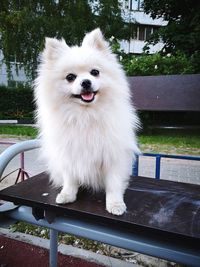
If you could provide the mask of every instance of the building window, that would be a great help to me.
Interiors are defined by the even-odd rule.
[[[158,31],[158,27],[149,26],[145,25],[140,25],[136,27],[134,31],[133,38],[134,39],[143,41],[147,41],[154,32],[156,32],[157,29]]]
[[[143,1],[145,0],[130,0],[129,2],[130,10],[134,10],[141,11],[143,10]]]
[[[129,0],[125,0],[124,2],[123,0],[123,5],[124,9],[130,9],[129,4]]]
[[[145,27],[143,26],[139,26],[138,29],[138,40],[142,40],[141,41],[145,40]]]
[[[147,40],[151,37],[150,36],[153,32],[153,27],[145,27],[145,40]]]

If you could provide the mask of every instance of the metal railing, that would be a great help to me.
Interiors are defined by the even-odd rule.
[[[18,171],[15,183],[17,183],[19,180],[21,176],[21,181],[24,181],[26,176],[26,178],[29,178],[29,176],[27,172],[25,170],[25,157],[24,152],[21,152],[20,155],[20,167],[10,172],[6,175],[0,179],[0,183],[1,182],[5,179],[10,175],[17,171]],[[0,141],[0,145],[6,145],[10,146],[16,144],[15,142],[5,141]]]
[[[116,231],[112,229],[98,225],[95,219],[92,223],[83,221],[79,219],[66,216],[65,218],[60,217],[56,217],[52,223],[48,223],[45,219],[36,220],[33,215],[31,208],[25,206],[15,207],[9,211],[7,209],[7,216],[16,220],[24,221],[33,224],[50,228],[51,235],[50,246],[50,266],[57,266],[57,250],[58,246],[57,242],[58,236],[58,231],[65,232],[69,234],[79,235],[91,239],[110,244],[110,245],[122,247],[130,250],[139,249],[139,252],[166,259],[179,262],[193,266],[199,266],[199,255],[193,254],[193,252],[187,250],[187,247],[183,249],[177,249],[177,245],[170,247],[168,243],[164,244],[162,242],[152,243],[150,237],[144,239],[139,233],[138,237],[134,232],[123,233],[122,231]],[[40,147],[40,141],[36,139],[22,142],[13,145],[6,149],[0,156],[0,178],[8,163],[18,154]],[[183,160],[196,160],[200,161],[200,157],[172,155],[146,153],[141,155],[143,156],[155,157],[156,162],[155,173],[155,178],[160,179],[161,159],[164,158],[171,158]],[[139,155],[133,168],[133,174],[138,176],[139,162]],[[20,167],[24,172],[24,163]],[[23,156],[21,159],[25,162]]]
[[[151,157],[155,158],[155,179],[160,179],[161,165],[161,159],[163,158],[174,159],[185,160],[200,161],[200,156],[195,156],[179,155],[161,154],[147,153],[142,154],[140,155],[143,156]],[[139,170],[139,157],[141,156],[137,156],[136,159],[135,164],[133,166],[132,171],[132,175],[134,176],[138,176]]]
[[[18,154],[20,154],[20,168],[18,169],[18,174],[16,180],[17,183],[20,177],[23,182],[24,179],[29,177],[28,173],[25,170],[25,157],[24,152],[30,150],[41,147],[40,146],[40,141],[37,139],[33,140],[30,140],[17,143],[9,142],[0,142],[0,144],[8,145],[12,145],[4,151],[2,153],[0,156],[0,182],[6,178],[7,176],[16,171],[15,169],[14,171],[1,178],[1,177],[5,168],[11,160],[12,159]],[[155,158],[155,179],[160,179],[161,165],[161,158],[178,159],[183,160],[200,161],[200,156],[195,156],[177,155],[159,154],[149,153],[145,153],[136,157],[136,160],[134,165],[133,166],[132,171],[132,175],[134,176],[138,176],[139,170],[139,157],[142,156],[152,157]]]
[[[12,173],[13,173],[16,171],[18,171],[17,177],[15,183],[18,183],[20,176],[22,181],[26,178],[24,177],[28,178],[29,176],[27,172],[26,170],[25,172],[25,157],[24,152],[27,151],[40,147],[40,141],[36,139],[34,140],[29,140],[17,143],[11,142],[7,142],[1,141],[0,144],[7,145],[9,145],[9,147],[2,152],[0,156],[0,182],[2,181]],[[2,177],[2,175],[6,167],[11,160],[18,154],[20,154],[20,167],[17,169]]]

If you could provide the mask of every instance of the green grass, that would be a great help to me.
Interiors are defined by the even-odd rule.
[[[88,250],[90,250],[94,252],[101,251],[101,254],[108,255],[109,253],[106,248],[103,244],[97,241],[90,240],[83,238],[78,237],[69,235],[68,234],[59,232],[58,238],[59,242]],[[48,228],[32,225],[28,223],[24,222],[18,222],[10,226],[11,231],[14,232],[19,232],[43,238],[49,239],[49,230]]]
[[[200,136],[194,135],[184,134],[186,135],[175,134],[171,134],[159,135],[153,134],[155,135],[140,135],[139,138],[139,143],[143,152],[154,152],[159,153],[178,154],[200,155]]]
[[[163,145],[173,145],[178,147],[179,146],[184,146],[191,147],[200,148],[200,136],[195,136],[187,135],[183,136],[177,135],[143,135],[139,136],[139,141],[144,144],[155,144],[155,143]]]
[[[0,135],[6,136],[21,137],[27,137],[36,138],[37,134],[37,129],[33,127],[29,126],[24,126],[6,125],[0,125]]]
[[[177,134],[171,134],[143,134],[139,135],[139,142],[142,152],[153,152],[160,153],[177,154],[200,155],[200,136],[195,135],[183,134],[185,135]],[[14,125],[10,126],[0,125],[0,133],[1,137],[16,137],[33,138],[37,138],[37,131],[34,127],[28,126],[18,126]]]

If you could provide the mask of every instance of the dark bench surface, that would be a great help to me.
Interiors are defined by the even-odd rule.
[[[148,230],[150,227],[156,234],[166,232],[167,236],[171,234],[176,234],[197,240],[199,244],[200,236],[200,186],[197,185],[187,184],[141,177],[132,177],[131,183],[125,194],[125,201],[127,205],[127,212],[121,216],[115,216],[108,213],[105,209],[105,195],[100,193],[92,193],[83,189],[79,192],[77,201],[73,203],[64,205],[56,205],[55,200],[58,191],[50,186],[47,174],[43,173],[34,177],[0,191],[0,198],[4,200],[11,201],[17,204],[26,205],[32,207],[39,208],[56,213],[56,215],[69,216],[76,216],[84,219],[88,219],[118,227],[124,227],[129,231],[134,231],[134,229],[144,229]]]

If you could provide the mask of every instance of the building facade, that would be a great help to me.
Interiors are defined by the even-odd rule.
[[[6,65],[3,60],[3,54],[1,50],[0,51],[0,85],[10,86],[12,87],[19,82],[27,82],[27,77],[25,73],[24,68],[20,68],[17,70],[16,71],[16,66],[14,62],[11,62],[11,68],[8,76],[8,71]]]
[[[128,40],[121,40],[120,43],[121,49],[126,53],[140,54],[143,53],[143,49],[150,35],[152,34],[159,29],[159,28],[167,25],[167,22],[160,18],[161,19],[154,19],[154,20],[148,15],[144,13],[142,5],[143,5],[143,0],[122,0],[121,3],[123,11],[124,20],[134,26],[133,27],[131,34],[131,38],[128,42]],[[162,49],[164,44],[161,42],[153,46],[151,44],[150,47],[149,53],[152,54],[161,50]]]

